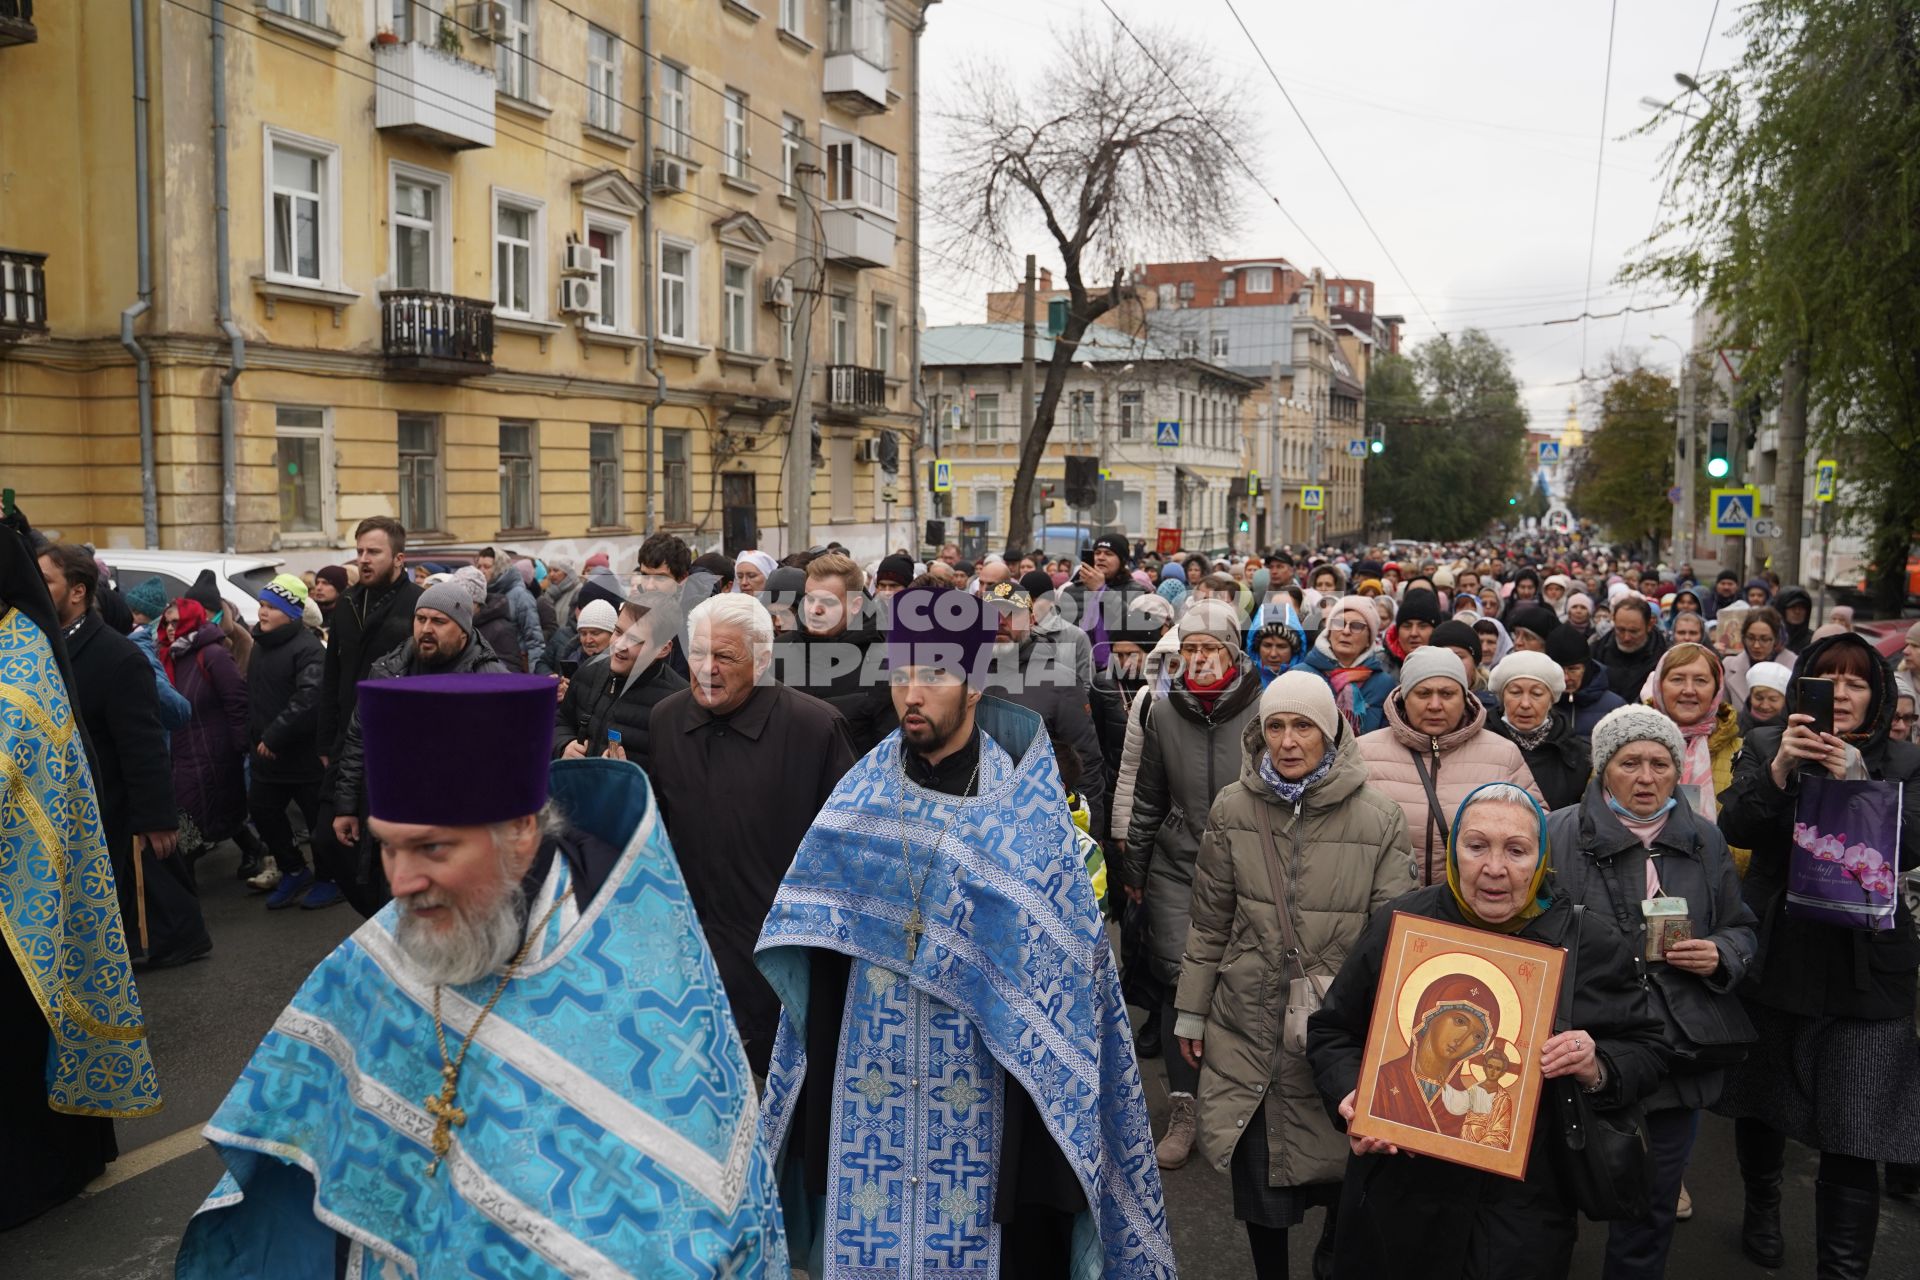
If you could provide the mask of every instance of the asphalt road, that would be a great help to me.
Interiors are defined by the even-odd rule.
[[[142,976],[139,983],[167,1105],[158,1116],[117,1126],[122,1157],[92,1191],[0,1239],[0,1276],[7,1280],[159,1280],[170,1276],[177,1243],[189,1217],[221,1174],[220,1162],[196,1137],[272,1021],[312,967],[359,923],[350,908],[272,913],[231,876],[237,854],[228,845],[201,862],[202,899],[216,943],[212,957],[187,968]],[[1787,1266],[1772,1274],[1747,1263],[1737,1249],[1741,1195],[1729,1122],[1708,1116],[1687,1178],[1697,1215],[1677,1229],[1669,1275],[1690,1280],[1747,1280],[1768,1275],[1812,1276],[1814,1156],[1796,1148],[1791,1152],[1786,1213]],[[1228,1181],[1197,1160],[1164,1176],[1176,1255],[1183,1275],[1208,1280],[1252,1280],[1244,1230],[1232,1218]],[[1920,1275],[1920,1206],[1888,1200],[1884,1204],[1872,1280],[1913,1280]],[[1292,1275],[1304,1280],[1321,1217],[1316,1210],[1290,1240]],[[1597,1278],[1605,1230],[1585,1224],[1573,1275]],[[1165,1113],[1164,1073],[1156,1062],[1145,1064],[1148,1094],[1158,1133]]]

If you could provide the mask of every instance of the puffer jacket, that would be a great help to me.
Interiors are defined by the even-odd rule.
[[[626,758],[646,771],[651,763],[651,721],[653,707],[664,698],[688,686],[688,681],[670,668],[663,658],[651,664],[628,684],[625,677],[613,671],[610,655],[604,654],[585,664],[568,683],[568,690],[556,709],[553,757],[559,759],[570,742],[584,739],[590,758],[605,755],[610,729],[620,733]]]
[[[547,657],[545,640],[536,603],[517,567],[510,563],[499,564],[488,584],[489,604],[498,595],[506,598],[513,621],[519,632],[520,652],[526,671],[551,674],[552,668]]]
[[[1282,1034],[1290,981],[1302,973],[1289,963],[1262,823],[1270,823],[1306,973],[1330,976],[1337,973],[1372,911],[1413,888],[1414,876],[1405,818],[1398,804],[1370,787],[1355,738],[1340,724],[1332,769],[1291,806],[1274,794],[1257,767],[1265,747],[1257,718],[1243,730],[1244,762],[1239,780],[1222,791],[1212,808],[1195,869],[1189,929],[1176,1000],[1176,1034],[1204,1041],[1198,1099],[1198,1141],[1204,1157],[1223,1171],[1246,1125],[1265,1100],[1269,1185],[1281,1188],[1341,1180],[1349,1147],[1327,1118],[1304,1054],[1285,1054]]]
[[[249,748],[247,687],[216,623],[207,623],[183,641],[174,642],[174,683],[194,711],[188,724],[171,738],[174,796],[181,810],[192,817],[209,846],[234,834],[246,821],[246,791],[244,761]]]
[[[1152,940],[1154,977],[1169,988],[1177,983],[1189,925],[1188,911],[1195,863],[1212,804],[1220,792],[1240,777],[1245,755],[1243,736],[1248,723],[1257,723],[1261,685],[1253,664],[1243,659],[1231,683],[1216,698],[1210,715],[1183,683],[1175,682],[1164,697],[1150,705],[1125,852],[1121,860],[1121,883],[1143,889]]]
[[[1465,797],[1479,786],[1500,781],[1520,786],[1545,805],[1520,749],[1488,726],[1489,710],[1477,698],[1465,698],[1465,719],[1452,731],[1436,738],[1416,731],[1406,719],[1402,696],[1398,693],[1385,704],[1387,727],[1360,737],[1358,748],[1368,767],[1372,784],[1398,802],[1405,813],[1421,884],[1445,882],[1446,840],[1440,829],[1441,822],[1450,823]],[[1442,814],[1434,816],[1414,757],[1422,759],[1436,787]]]
[[[1129,696],[1121,755],[1113,774],[1112,810],[1110,830],[1114,841],[1124,842],[1128,835],[1148,713],[1155,700],[1165,696],[1158,673],[1177,651],[1177,633],[1169,630],[1149,653],[1147,667],[1150,677]]]

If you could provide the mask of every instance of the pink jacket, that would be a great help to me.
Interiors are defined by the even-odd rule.
[[[1423,884],[1445,882],[1446,848],[1431,817],[1428,797],[1413,757],[1418,752],[1435,784],[1445,825],[1449,831],[1460,803],[1478,786],[1502,781],[1522,787],[1544,806],[1544,800],[1518,747],[1487,726],[1488,709],[1477,697],[1467,695],[1465,723],[1437,740],[1413,729],[1406,720],[1399,692],[1386,702],[1387,727],[1360,736],[1357,744],[1369,771],[1371,785],[1399,803],[1405,814],[1416,866]]]

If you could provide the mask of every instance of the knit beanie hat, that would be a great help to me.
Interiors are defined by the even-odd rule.
[[[1437,677],[1449,678],[1460,684],[1463,690],[1470,693],[1464,663],[1451,649],[1439,643],[1437,633],[1434,642],[1414,651],[1401,666],[1399,688],[1404,691],[1412,689],[1426,680]]]
[[[200,604],[210,618],[222,610],[223,604],[212,569],[203,569],[183,597]]]
[[[470,636],[473,630],[472,606],[470,594],[458,581],[433,585],[426,589],[419,597],[415,606],[416,610],[429,609],[443,613],[458,625]]]
[[[1310,720],[1321,732],[1331,747],[1336,740],[1338,727],[1343,723],[1338,713],[1329,683],[1313,672],[1295,669],[1283,673],[1274,679],[1262,694],[1259,703],[1259,716],[1262,723],[1271,715],[1282,712],[1300,715]]]
[[[1178,626],[1179,637],[1183,640],[1191,636],[1204,635],[1218,640],[1236,655],[1240,652],[1243,642],[1238,613],[1231,604],[1223,600],[1208,599],[1196,602],[1187,611]]]
[[[337,594],[344,594],[351,584],[345,565],[325,565],[316,571],[316,579],[327,581]]]
[[[1435,626],[1444,620],[1436,592],[1422,588],[1410,588],[1405,593],[1396,615],[1399,621],[1423,621]]]
[[[576,627],[576,631],[596,630],[611,633],[617,629],[617,617],[613,606],[605,599],[595,599],[580,610]]]
[[[1592,661],[1590,641],[1573,626],[1562,625],[1553,629],[1546,637],[1545,655],[1561,666],[1586,665]]]
[[[1639,741],[1658,742],[1669,750],[1677,769],[1681,768],[1685,749],[1679,730],[1670,718],[1650,706],[1629,703],[1607,714],[1595,726],[1591,734],[1592,764],[1595,775],[1603,774],[1612,756],[1629,744]]]
[[[1553,609],[1539,605],[1528,605],[1513,610],[1507,620],[1509,630],[1526,629],[1545,640],[1559,624],[1559,620]]]
[[[296,622],[304,621],[305,607],[309,594],[303,579],[291,574],[276,575],[260,592],[258,598],[261,603],[276,606]]]
[[[1463,649],[1478,656],[1481,651],[1478,636],[1468,624],[1456,620],[1443,623],[1435,629],[1426,648]]]
[[[1791,670],[1786,666],[1776,662],[1769,661],[1752,665],[1747,674],[1746,681],[1750,691],[1753,687],[1765,687],[1779,692],[1784,695],[1788,690],[1792,675]]]
[[[1381,624],[1379,612],[1370,598],[1358,595],[1340,596],[1331,609],[1323,612],[1324,625],[1330,626],[1332,622],[1342,614],[1350,611],[1362,617],[1368,625],[1370,643],[1378,643]]]
[[[1498,697],[1511,679],[1520,678],[1536,680],[1548,688],[1552,701],[1557,702],[1565,695],[1565,676],[1560,663],[1548,654],[1528,651],[1516,651],[1511,653],[1495,667],[1489,679],[1490,688]]]
[[[903,588],[911,584],[916,575],[915,561],[905,555],[895,554],[882,558],[874,575],[875,584],[885,583],[897,585]]]
[[[485,572],[473,565],[467,565],[455,571],[451,579],[451,584],[464,591],[470,599],[469,610],[483,606],[488,594],[488,581]]]
[[[165,612],[169,600],[164,585],[159,577],[151,576],[139,584],[124,591],[123,598],[130,610],[150,619],[160,619]]]

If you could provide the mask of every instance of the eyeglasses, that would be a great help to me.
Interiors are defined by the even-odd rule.
[[[1360,620],[1337,620],[1329,624],[1328,630],[1334,632],[1365,632],[1370,631],[1368,624]]]

